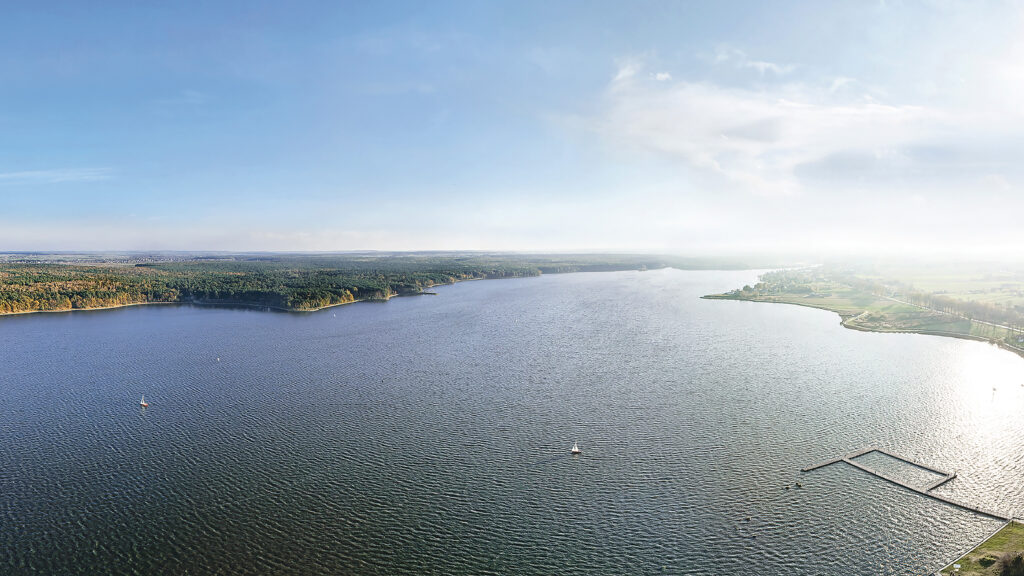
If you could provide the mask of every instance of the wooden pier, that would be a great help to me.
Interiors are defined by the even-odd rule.
[[[840,457],[801,469],[802,472],[808,472],[826,466],[840,462],[844,462],[870,474],[914,492],[953,506],[1002,521],[1009,521],[1012,516],[1000,513],[963,503],[931,492],[935,489],[956,477],[956,472],[948,473],[905,457],[897,455],[885,450],[871,446]],[[943,476],[943,477],[923,487],[916,486],[884,474],[855,461],[855,458],[876,451],[895,459]]]
[[[878,449],[874,447],[868,447],[848,454],[801,469],[801,472],[808,472],[823,467],[849,459],[853,459]]]
[[[950,474],[919,462],[912,459],[897,455],[881,448],[875,447],[873,450],[890,457],[907,463],[924,470],[945,476],[949,476]]]
[[[924,488],[925,491],[928,492],[935,489],[956,477],[958,473],[954,472],[947,475],[943,478],[941,478]]]
[[[841,457],[826,461],[807,467],[801,469],[801,472],[807,472],[823,467],[836,463],[843,461],[845,457]]]

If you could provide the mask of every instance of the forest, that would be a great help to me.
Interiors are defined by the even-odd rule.
[[[101,255],[87,254],[7,254],[0,257],[0,314],[98,308],[151,303],[180,303],[250,305],[292,311],[310,311],[333,305],[365,300],[385,300],[393,296],[419,293],[432,286],[471,279],[526,277],[550,273],[651,269],[674,265],[694,268],[741,267],[743,263],[718,263],[643,255],[533,255],[461,253],[393,253],[283,255],[279,254],[202,255],[158,254]]]

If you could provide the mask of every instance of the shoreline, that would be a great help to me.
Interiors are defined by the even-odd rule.
[[[11,316],[38,314],[54,314],[80,312],[106,311],[134,307],[157,305],[167,305],[207,307],[228,307],[260,308],[289,313],[310,313],[334,307],[362,302],[386,302],[395,297],[414,296],[425,294],[437,295],[433,293],[419,293],[410,293],[394,294],[384,298],[366,298],[333,304],[322,307],[307,309],[293,309],[267,304],[263,304],[239,301],[207,301],[199,300],[162,302],[164,301],[144,302],[137,302],[118,305],[86,308],[75,308],[55,310],[34,310],[14,312],[0,312],[0,318]],[[435,284],[428,287],[442,286],[447,284]]]
[[[133,302],[111,306],[100,306],[84,308],[65,308],[65,310],[33,310],[21,312],[6,312],[0,313],[0,319],[10,316],[24,316],[34,314],[65,314],[77,312],[92,312],[118,310],[125,307],[155,305],[190,305],[214,307],[220,306],[229,307],[264,308],[272,311],[293,314],[308,314],[339,306],[361,302],[387,302],[392,298],[427,295],[436,296],[437,292],[428,292],[424,291],[441,286],[453,286],[461,282],[469,282],[477,280],[510,280],[516,278],[536,278],[544,273],[534,276],[511,276],[499,278],[465,278],[450,282],[442,282],[425,286],[418,292],[399,292],[380,298],[360,298],[345,302],[340,302],[312,308],[289,308],[271,304],[264,304],[239,300],[184,300],[169,302],[158,301],[152,302]],[[581,274],[579,273],[556,273],[549,274]],[[627,271],[608,271],[612,272],[629,272]]]
[[[990,557],[998,552],[995,548],[999,547],[998,541],[1004,538],[1008,541],[1014,537],[1012,533],[1024,531],[1024,525],[1021,518],[1013,517],[975,545],[965,551],[950,562],[935,572],[935,576],[943,576],[949,574],[964,574],[968,576],[981,573],[989,573],[986,569],[994,563],[982,564],[978,560],[986,555]]]
[[[424,295],[438,295],[434,292],[425,291],[439,286],[448,286],[463,282],[494,280],[503,280],[521,278],[532,278],[545,275],[562,274],[642,271],[636,268],[629,268],[620,270],[613,270],[552,272],[521,276],[485,277],[456,279],[452,282],[433,283],[422,287],[419,292],[409,292],[395,293],[383,298],[362,298],[315,308],[295,309],[272,305],[240,301],[208,301],[198,300],[165,302],[161,301],[147,302],[137,302],[119,305],[88,308],[75,308],[56,310],[33,310],[14,312],[0,312],[0,318],[11,316],[47,313],[66,313],[111,310],[137,306],[158,305],[191,305],[211,307],[229,307],[260,308],[289,313],[311,313],[335,307],[363,302],[386,302],[397,297],[408,297]],[[671,266],[665,266],[661,268],[646,268],[652,270],[675,268]]]
[[[35,314],[81,312],[113,310],[130,307],[154,305],[176,305],[189,304],[189,302],[168,302],[157,301],[153,302],[137,302],[112,306],[108,306],[85,308],[75,308],[55,310],[32,310],[13,312],[0,312],[0,318],[10,316],[28,315]]]
[[[834,309],[807,303],[776,300],[730,297],[717,294],[703,295],[700,299],[717,300],[727,300],[760,303],[792,305],[826,311],[834,313],[840,317],[840,325],[847,329],[869,333],[892,334],[917,334],[929,336],[945,337],[984,342],[995,346],[1024,358],[1024,348],[1018,348],[1000,341],[982,336],[963,333],[932,330],[894,329],[881,329],[849,324],[847,321],[858,316],[853,314],[844,314]]]

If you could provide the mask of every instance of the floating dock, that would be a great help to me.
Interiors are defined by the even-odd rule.
[[[844,462],[870,474],[919,494],[926,496],[947,504],[985,516],[1006,522],[1011,520],[1012,515],[1004,514],[964,503],[931,492],[957,476],[956,472],[946,472],[874,446],[871,446],[848,454],[801,469],[801,472],[809,472],[835,463]],[[914,466],[944,476],[925,486],[916,486],[879,472],[853,460],[871,452],[877,452]]]
[[[890,457],[907,463],[924,470],[945,476],[949,476],[950,474],[912,459],[897,455],[879,447],[874,447],[873,450]]]
[[[935,489],[956,477],[957,473],[954,472],[947,475],[943,478],[941,478],[924,488],[925,491],[928,492]]]
[[[875,447],[868,447],[848,454],[801,469],[801,472],[808,472],[816,469],[847,460],[853,459],[873,451],[879,450]]]

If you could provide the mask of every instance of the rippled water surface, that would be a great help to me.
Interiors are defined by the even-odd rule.
[[[1024,513],[1024,360],[985,344],[926,336],[872,334],[843,330],[834,314],[800,307],[698,299],[700,295],[752,282],[754,273],[661,271],[562,275],[456,284],[426,296],[299,314],[167,306],[1,318],[0,326],[0,574],[740,574],[913,574],[934,571],[998,526],[998,522],[922,497],[841,463],[801,475],[799,468],[872,444],[960,475],[936,492],[989,508]],[[585,450],[578,458],[567,453],[574,440]],[[144,412],[137,404],[142,393],[152,405]]]

